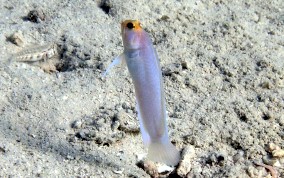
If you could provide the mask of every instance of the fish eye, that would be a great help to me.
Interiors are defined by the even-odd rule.
[[[134,25],[132,22],[128,22],[130,23],[126,23],[128,24],[126,25],[128,29],[132,29],[136,27]]]

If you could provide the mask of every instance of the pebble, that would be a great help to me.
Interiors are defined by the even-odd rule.
[[[187,61],[183,61],[181,62],[182,68],[183,69],[189,69],[189,65]]]
[[[41,23],[39,22],[45,21],[46,17],[46,16],[42,9],[37,9],[30,11],[27,16],[27,19],[32,22],[37,23]]]
[[[23,35],[21,31],[18,31],[16,32],[9,37],[8,40],[15,44],[16,45],[20,47],[22,47],[24,44],[24,39]]]
[[[264,174],[258,170],[254,167],[252,166],[248,166],[246,170],[246,171],[250,178],[251,177],[257,177],[257,175],[262,174],[260,175]]]
[[[280,150],[280,147],[277,145],[273,143],[269,143],[268,146],[268,150],[271,154],[274,150]]]
[[[280,158],[279,161],[281,165],[284,165],[284,157],[282,158]]]
[[[171,167],[164,164],[159,163],[155,163],[149,160],[142,160],[137,163],[137,166],[141,168],[148,174],[152,177],[155,178],[164,178],[169,177],[170,174],[174,171],[175,167]],[[144,156],[144,154],[140,154],[140,156]]]
[[[76,158],[70,155],[68,155],[67,154],[66,159],[70,160],[74,160]]]
[[[166,76],[170,76],[174,73],[176,74],[180,74],[180,73],[182,70],[182,65],[178,63],[175,63],[171,64],[164,68],[162,68],[162,74]]]
[[[273,143],[269,143],[268,146],[268,152],[272,153],[272,156],[275,158],[280,158],[284,157],[284,150],[279,147],[279,146]]]
[[[241,151],[237,151],[239,152],[233,156],[233,160],[235,163],[238,162],[244,161],[244,153],[245,155],[244,151],[240,150]]]
[[[6,150],[5,146],[0,146],[0,152],[5,153],[7,152],[7,148]]]
[[[269,156],[264,156],[262,159],[264,163],[271,166],[275,166],[279,165],[279,161],[278,160],[274,158],[270,158]]]
[[[141,161],[147,157],[147,153],[143,153],[141,154],[137,154],[136,157],[137,155],[137,160],[140,161]]]
[[[77,129],[81,128],[82,126],[82,121],[81,120],[77,120],[72,123],[72,128]]]
[[[112,130],[118,130],[120,126],[120,122],[116,120],[117,121],[114,121],[111,125]]]
[[[171,18],[169,16],[165,15],[164,15],[159,19],[163,21],[167,21]]]
[[[120,129],[125,132],[130,133],[139,133],[140,129],[139,128],[138,121],[136,120],[128,114],[125,112],[119,112],[116,117],[117,117],[118,120],[120,125],[119,126]]]
[[[141,162],[141,166],[144,171],[146,171],[146,173],[153,177],[159,177],[159,172],[158,174],[157,166],[153,163],[155,162],[147,161],[143,161],[145,162]]]
[[[194,156],[195,156],[195,151],[193,146],[188,146],[184,148],[181,156],[181,161],[178,168],[177,169],[177,174],[182,177],[186,177],[186,175],[190,172],[191,168],[192,161]]]
[[[277,150],[272,151],[273,158],[274,157],[280,158],[284,157],[284,150],[280,149],[278,150]]]

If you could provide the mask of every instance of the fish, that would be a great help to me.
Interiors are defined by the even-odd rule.
[[[6,61],[7,65],[9,65],[13,62],[21,62],[40,67],[41,68],[46,72],[49,73],[53,72],[57,72],[57,70],[56,66],[60,64],[61,62],[59,58],[58,45],[54,43],[50,44],[49,44],[41,46],[35,45],[25,49],[18,53],[11,55],[9,59]]]
[[[180,159],[180,152],[171,142],[168,135],[166,107],[161,69],[157,54],[149,35],[141,26],[140,22],[137,20],[126,20],[121,23],[121,32],[124,49],[123,53],[116,57],[108,67],[103,75],[104,76],[115,66],[121,63],[126,63],[126,64],[134,85],[136,98],[136,106],[143,142],[146,147],[148,147],[148,153],[147,158],[152,161],[164,163],[164,164],[174,166],[178,164]]]
[[[58,54],[57,48],[58,48],[56,44],[54,43],[50,44],[41,46],[31,47],[16,54],[10,57],[9,62],[10,64],[12,61],[23,62],[28,62],[45,61],[53,57]]]

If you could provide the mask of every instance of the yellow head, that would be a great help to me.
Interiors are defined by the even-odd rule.
[[[140,23],[138,20],[126,20],[121,23],[121,28],[123,32],[123,29],[125,29],[137,31],[142,30]]]
[[[143,37],[145,33],[145,32],[142,28],[139,21],[137,20],[126,20],[121,23],[121,31],[124,47],[126,49],[136,49],[140,48],[143,42]]]

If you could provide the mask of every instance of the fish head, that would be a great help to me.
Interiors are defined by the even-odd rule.
[[[143,35],[145,32],[142,28],[139,21],[137,20],[126,20],[121,23],[121,33],[123,41],[124,48],[127,49],[138,49],[142,47],[143,43]]]

